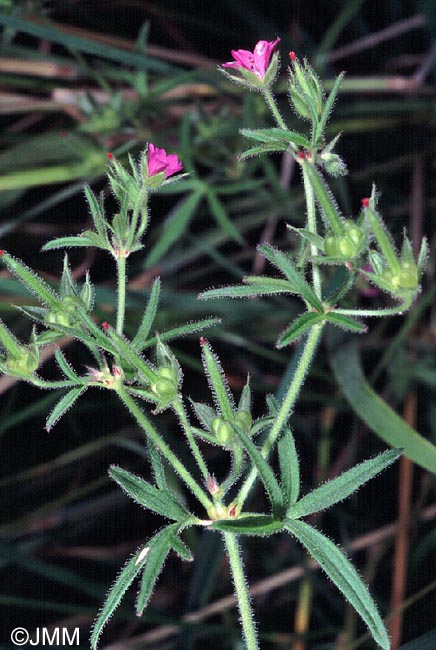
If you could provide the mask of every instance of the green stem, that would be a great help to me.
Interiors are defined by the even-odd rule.
[[[288,130],[287,126],[279,111],[274,98],[269,88],[262,88],[261,92],[275,119],[279,127],[284,130]]]
[[[308,336],[294,376],[288,388],[279,410],[267,438],[262,447],[261,452],[264,457],[267,458],[285,424],[296,401],[313,358],[322,333],[324,322],[314,326],[311,330]],[[253,467],[242,486],[237,499],[238,505],[238,510],[240,511],[257,477],[257,469]]]
[[[204,507],[209,512],[213,505],[205,493],[179,459],[164,441],[135,401],[127,392],[123,385],[117,391],[120,398],[146,434],[152,441],[190,489]]]
[[[117,318],[116,331],[120,336],[123,334],[125,313],[126,287],[126,259],[124,255],[124,251],[120,250],[119,254],[116,259],[117,267],[118,296],[117,307]]]
[[[257,635],[251,606],[249,593],[247,588],[242,561],[237,540],[235,535],[231,533],[224,533],[224,539],[226,547],[235,588],[239,611],[247,650],[258,650],[258,646]]]
[[[33,376],[28,379],[31,384],[40,388],[46,389],[63,388],[68,388],[77,387],[77,383],[68,380],[52,381],[43,380],[37,376]]]
[[[193,434],[191,428],[182,400],[181,399],[173,403],[174,411],[179,417],[186,436],[198,466],[205,480],[209,477],[209,471]]]
[[[317,235],[316,213],[314,192],[308,175],[306,165],[302,165],[304,189],[307,209],[307,220],[308,230]],[[314,290],[318,298],[322,298],[321,280],[319,268],[318,264],[312,262],[312,274]],[[318,249],[315,244],[310,244],[311,255],[315,257],[318,253]]]
[[[409,309],[413,301],[413,298],[406,298],[401,304],[396,306],[383,309],[375,309],[371,310],[361,309],[334,309],[335,313],[352,316],[363,317],[379,317],[398,314],[401,314]]]

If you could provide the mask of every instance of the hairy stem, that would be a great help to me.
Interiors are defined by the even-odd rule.
[[[249,594],[245,578],[242,560],[236,536],[231,533],[224,533],[224,538],[237,598],[239,611],[247,650],[258,650],[258,645],[257,636]]]
[[[307,209],[307,225],[310,232],[317,234],[316,212],[314,192],[307,173],[306,165],[302,165],[304,189]],[[319,267],[317,263],[312,263],[312,277],[314,290],[318,298],[322,297],[321,281]],[[318,249],[314,244],[310,244],[311,255],[314,256],[318,255]]]
[[[287,126],[279,111],[274,98],[269,88],[263,88],[261,92],[277,123],[280,128],[284,130],[288,130]]]
[[[413,302],[413,298],[412,297],[405,299],[402,303],[397,306],[379,309],[335,309],[335,313],[351,316],[364,317],[379,317],[391,315],[401,314],[409,309]]]
[[[322,333],[324,322],[314,326],[307,337],[304,349],[299,360],[298,366],[286,393],[276,417],[261,450],[262,455],[267,458],[283,428],[286,424],[291,411],[297,399],[313,358]],[[253,467],[242,486],[237,499],[239,512],[241,510],[246,499],[257,477],[257,469]]]
[[[126,287],[126,259],[124,255],[124,251],[120,251],[116,259],[117,265],[118,296],[117,305],[117,319],[116,330],[117,334],[121,335],[123,334],[125,313]]]
[[[174,411],[179,417],[186,436],[195,459],[204,479],[207,479],[209,475],[209,471],[193,434],[192,429],[187,416],[185,408],[181,399],[173,404]]]
[[[120,398],[136,420],[139,425],[167,460],[204,507],[209,512],[212,507],[212,503],[203,490],[198,484],[187,469],[162,438],[132,397],[127,392],[123,385],[117,391]]]

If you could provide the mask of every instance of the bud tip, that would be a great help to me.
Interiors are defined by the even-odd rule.
[[[289,57],[292,62],[295,62],[297,58],[296,53],[293,51],[292,50],[289,54]]]
[[[107,152],[107,158],[111,161],[113,160],[113,156],[114,157],[112,152]]]
[[[369,206],[369,198],[362,198],[361,201],[363,207],[368,208]]]
[[[106,321],[102,323],[102,327],[104,330],[108,330],[109,329],[109,325]]]
[[[205,346],[207,343],[207,339],[203,337],[200,337],[200,344],[201,346]]]
[[[298,158],[301,160],[305,160],[306,156],[306,154],[304,150],[302,150],[298,152]]]
[[[3,256],[5,252],[3,249],[0,249],[0,256]]]

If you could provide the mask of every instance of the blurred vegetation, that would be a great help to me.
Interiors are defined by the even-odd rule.
[[[138,0],[106,2],[4,1],[0,3],[1,47],[0,70],[0,245],[52,280],[61,273],[62,254],[38,252],[50,237],[81,233],[90,224],[83,193],[84,181],[109,194],[103,180],[109,150],[122,160],[149,141],[178,154],[190,176],[153,201],[147,251],[132,258],[129,269],[128,320],[137,323],[154,277],[163,277],[162,329],[208,315],[220,316],[222,324],[206,333],[223,360],[233,390],[241,389],[248,371],[255,389],[281,394],[291,375],[298,348],[273,350],[277,335],[298,311],[298,303],[288,299],[200,302],[196,295],[206,288],[240,279],[247,271],[263,271],[255,246],[265,239],[288,249],[298,244],[285,228],[286,221],[298,226],[304,220],[301,182],[287,157],[255,158],[242,164],[237,157],[244,146],[238,129],[272,124],[261,98],[229,83],[216,71],[217,63],[229,60],[231,48],[252,48],[258,39],[280,36],[283,65],[291,49],[310,59],[328,86],[339,71],[348,71],[330,129],[344,132],[339,149],[352,173],[334,184],[345,214],[356,213],[374,180],[382,193],[380,206],[397,238],[406,226],[414,243],[427,234],[432,250],[422,293],[407,317],[370,323],[370,334],[346,356],[335,341],[321,349],[293,419],[307,489],[383,448],[383,444],[364,423],[359,394],[352,391],[363,370],[372,388],[416,430],[436,444],[436,355],[434,262],[435,240],[435,127],[436,6],[433,0],[348,0],[264,3],[259,0],[213,3]],[[81,626],[81,648],[86,648],[92,621],[120,564],[157,526],[109,482],[107,467],[114,461],[140,473],[148,467],[140,434],[105,394],[96,393],[70,412],[50,435],[43,430],[45,417],[59,396],[1,377],[2,417],[0,421],[1,509],[0,540],[2,647],[13,647],[8,638],[13,627]],[[355,559],[392,625],[393,649],[433,629],[435,605],[435,475],[407,462],[373,482],[361,494],[325,515],[322,526],[356,554]],[[374,648],[350,609],[317,571],[288,570],[306,564],[303,552],[281,534],[264,544],[254,539],[246,543],[248,572],[261,625],[262,648],[303,650]],[[146,615],[135,621],[127,598],[105,636],[120,648],[241,649],[234,604],[219,599],[232,591],[217,536],[191,532],[196,563],[182,571],[171,559]],[[75,250],[70,255],[76,280],[89,268],[97,289],[97,307],[102,319],[113,320],[115,277],[108,260],[98,252],[89,256]],[[15,280],[3,271],[0,277],[0,316],[21,336],[26,325],[10,302],[27,304],[29,299]],[[208,389],[198,382],[199,354],[197,338],[188,337],[173,348],[187,372],[186,386],[199,402]],[[284,82],[278,80],[282,112],[292,121]],[[161,415],[161,425],[176,450],[171,419]],[[385,296],[368,297],[362,281],[362,304],[384,304]],[[79,347],[67,351],[78,367],[87,361]],[[50,349],[44,367],[49,378],[56,372]],[[400,526],[388,528],[400,516]]]

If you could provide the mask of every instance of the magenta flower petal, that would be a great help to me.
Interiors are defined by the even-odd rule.
[[[222,67],[237,69],[244,69],[257,75],[260,79],[264,78],[270,63],[272,55],[277,45],[280,41],[280,37],[275,40],[270,42],[262,40],[257,43],[253,52],[245,50],[232,50],[231,53],[235,61],[224,63]]]
[[[148,149],[148,176],[150,177],[163,172],[165,173],[165,179],[181,170],[183,166],[176,154],[167,155],[165,149],[161,149],[150,143]]]

